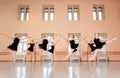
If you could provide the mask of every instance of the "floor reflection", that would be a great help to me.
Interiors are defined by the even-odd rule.
[[[92,78],[110,78],[108,76],[109,70],[108,72],[109,66],[108,62],[104,62],[100,61],[102,62],[97,62],[93,63],[93,62],[88,63],[89,77]]]
[[[14,63],[10,62],[1,62],[0,65],[0,78],[120,78],[119,76],[120,74],[120,70],[119,65],[120,67],[120,62],[108,62],[110,63],[106,62],[78,62],[74,61],[70,62],[52,62],[46,61],[48,62],[18,62]]]
[[[15,78],[26,78],[26,68],[25,63],[21,62],[17,62],[15,65],[15,71],[16,75],[15,73]]]
[[[80,78],[80,62],[75,62],[73,61],[69,63],[69,70],[68,68],[69,72],[69,78]]]
[[[109,67],[109,63],[104,61],[102,62],[98,61],[100,62],[97,62],[96,67],[97,78],[109,78],[108,76],[109,70],[108,72]]]
[[[41,77],[44,78],[53,78],[53,63],[50,61],[45,61],[47,62],[42,62],[41,65],[41,70],[42,68],[41,73]]]

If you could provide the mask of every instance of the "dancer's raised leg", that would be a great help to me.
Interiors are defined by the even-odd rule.
[[[1,52],[5,52],[10,49],[8,48],[6,48],[0,51]]]
[[[118,39],[117,38],[117,37],[114,38],[106,41],[106,44],[108,44]]]

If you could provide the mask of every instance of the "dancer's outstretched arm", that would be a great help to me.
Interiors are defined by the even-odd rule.
[[[84,40],[85,40],[86,37],[81,37],[77,39],[74,40],[81,40],[79,41]]]
[[[41,43],[44,41],[40,39],[34,39],[37,41],[36,44]]]
[[[109,42],[110,40],[114,40],[113,41],[117,39],[117,37],[112,38],[108,39],[108,38],[105,39],[101,37],[99,37],[100,39],[100,41],[105,42]]]
[[[60,34],[59,36],[63,38],[64,40],[68,42],[68,38],[67,40],[65,37]]]
[[[0,35],[4,36],[10,39],[14,39],[14,38],[6,34],[2,33],[0,33]]]
[[[54,44],[56,47],[56,45],[59,41],[58,39]]]
[[[99,36],[100,41],[105,42],[108,40],[110,39],[106,38],[105,39]]]
[[[87,35],[88,36],[90,36],[88,37],[94,39],[94,37],[90,34],[88,32],[84,31]]]
[[[85,38],[81,38],[87,43],[89,43]]]

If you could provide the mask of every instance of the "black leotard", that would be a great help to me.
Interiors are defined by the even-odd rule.
[[[93,43],[88,43],[88,44],[90,48],[92,53],[95,49],[97,48],[93,46],[95,44]]]
[[[75,40],[70,40],[70,45],[73,50],[74,48],[73,53],[77,51],[77,46],[78,48],[79,44],[75,44]]]
[[[75,40],[70,40],[70,45],[72,49],[73,49],[77,48],[79,44],[75,44]]]
[[[94,38],[94,42],[96,46],[97,49],[99,49],[103,47],[103,45],[107,44],[105,43],[107,42],[101,42],[99,38]]]
[[[52,45],[50,50],[47,51],[52,52],[50,53],[54,54],[54,50],[55,46],[53,45]]]
[[[8,48],[14,51],[17,51],[17,47],[19,43],[19,41],[20,41],[18,37],[17,37],[15,38],[14,39],[14,40],[12,44],[8,46]]]
[[[34,46],[35,44],[33,43],[29,43],[30,45],[31,46],[27,49],[32,52],[34,51]]]
[[[47,49],[48,40],[47,39],[43,39],[43,43],[38,45],[39,47],[40,48],[44,50],[48,50]]]

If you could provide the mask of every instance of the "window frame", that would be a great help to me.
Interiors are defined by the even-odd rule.
[[[43,5],[42,8],[42,20],[45,21],[54,21],[54,5]],[[47,11],[48,17],[47,18],[49,19],[45,20],[45,8],[49,10]],[[51,11],[53,14],[53,18],[51,20]],[[53,9],[53,11],[50,10]]]
[[[21,21],[29,21],[30,13],[30,9],[28,5],[19,5],[18,8],[18,20]],[[21,9],[25,10],[23,11],[24,17],[23,15],[23,20],[21,20]],[[28,16],[26,15],[29,14]]]
[[[80,16],[79,12],[80,14],[79,9],[79,5],[77,4],[75,5],[68,5],[67,10],[67,20],[70,21],[79,21],[80,19],[80,17],[78,16]],[[71,20],[69,20],[69,12],[71,12],[72,13],[71,18]],[[77,13],[77,20],[75,20],[75,16],[74,13]],[[71,9],[71,11],[68,10]],[[74,10],[77,9],[77,11]]]
[[[101,21],[105,20],[105,9],[104,5],[100,4],[102,5],[98,4],[98,6],[96,3],[95,6],[94,4],[92,8],[93,20],[96,21]],[[97,19],[94,19],[94,13],[93,15],[94,9],[95,8],[96,8],[95,12],[96,12],[95,18]],[[100,18],[99,11],[100,13],[99,8],[101,8],[101,13],[102,15],[100,20]]]

